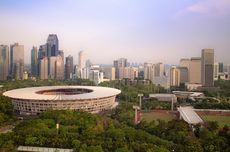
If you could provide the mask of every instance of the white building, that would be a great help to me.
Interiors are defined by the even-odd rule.
[[[96,85],[97,85],[102,82],[103,82],[103,72],[101,72],[98,70],[90,70],[89,77],[89,78],[92,82],[93,80]]]
[[[177,102],[177,98],[176,95],[172,94],[149,94],[150,99],[151,98],[155,98],[159,101],[170,102],[176,103]]]

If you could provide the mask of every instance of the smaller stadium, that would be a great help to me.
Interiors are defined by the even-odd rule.
[[[121,91],[117,89],[105,87],[89,86],[45,86],[43,87],[38,87],[24,88],[12,90],[3,93],[4,96],[11,98],[15,111],[22,115],[36,115],[42,112],[50,109],[55,110],[63,110],[67,109],[79,111],[83,111],[93,113],[97,113],[102,111],[109,110],[117,104],[115,100],[117,95],[121,93]]]

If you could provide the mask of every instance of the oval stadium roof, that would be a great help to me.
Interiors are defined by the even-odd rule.
[[[17,89],[8,91],[3,93],[3,95],[14,99],[36,100],[85,100],[89,99],[102,98],[107,97],[114,96],[121,93],[121,91],[117,89],[105,87],[89,86],[45,86],[41,87],[34,87]],[[60,94],[53,94],[49,95],[45,94],[41,94],[37,93],[37,92],[45,90],[45,91],[50,90],[54,90],[57,89],[85,89],[92,90],[92,92],[87,93],[70,95]]]

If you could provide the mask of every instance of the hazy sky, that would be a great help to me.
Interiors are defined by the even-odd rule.
[[[230,0],[0,0],[0,44],[10,44],[17,42],[25,46],[26,63],[30,63],[30,50],[34,44],[38,47],[46,42],[47,37],[50,32],[58,35],[61,51],[63,49],[66,57],[70,54],[74,56],[75,62],[77,62],[78,52],[83,49],[86,53],[88,58],[94,63],[99,63],[112,64],[113,60],[121,57],[125,57],[131,62],[162,62],[172,64],[177,64],[181,58],[188,57],[186,58],[201,56],[201,48],[214,48],[216,60],[230,63]]]

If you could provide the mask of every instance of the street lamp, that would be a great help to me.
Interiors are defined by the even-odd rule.
[[[138,110],[140,110],[140,107],[139,106],[135,106],[134,104],[133,108],[135,111],[135,116],[134,120],[135,124],[138,124],[140,121],[140,115],[138,114]]]

